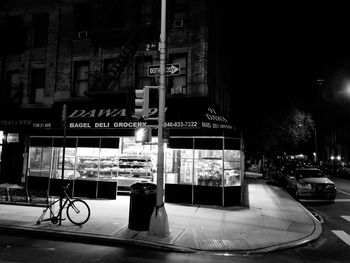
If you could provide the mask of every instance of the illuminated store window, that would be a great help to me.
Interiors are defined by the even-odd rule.
[[[77,163],[76,167],[78,172],[76,178],[76,179],[93,180],[97,180],[100,164],[99,158],[100,154],[100,149],[98,148],[84,147],[78,147],[77,150]]]
[[[49,177],[50,175],[51,168],[52,154],[52,147],[31,147],[29,150],[29,176]]]
[[[100,180],[117,179],[118,175],[118,149],[112,148],[101,148],[100,153],[100,165],[99,178]]]
[[[229,186],[240,185],[241,175],[241,152],[237,150],[225,150],[224,153],[224,186]]]
[[[166,171],[167,175],[166,180],[167,183],[182,184],[192,184],[193,180],[193,149],[167,149],[166,154]]]
[[[222,154],[222,150],[195,150],[195,168],[194,172],[195,184],[201,185],[214,186],[222,186],[222,173],[223,169]]]
[[[74,179],[79,176],[79,174],[76,170],[75,160],[76,152],[76,148],[71,148],[67,147],[65,148],[64,169],[64,179]],[[62,169],[63,151],[63,147],[54,147],[53,152],[53,161],[52,178],[61,179],[62,177]]]

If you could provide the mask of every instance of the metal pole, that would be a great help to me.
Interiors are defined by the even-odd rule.
[[[62,115],[63,133],[63,146],[62,160],[61,179],[61,187],[63,187],[64,177],[65,156],[66,136],[66,127],[67,111],[67,107],[65,103],[63,106]],[[59,225],[61,225],[62,217],[62,208],[61,210],[62,204],[62,198],[60,198],[59,207],[60,205],[59,216]],[[60,197],[64,196],[62,192]]]
[[[167,214],[164,205],[164,144],[163,131],[165,119],[165,96],[166,74],[166,6],[166,0],[162,0],[161,13],[161,30],[159,47],[160,51],[160,74],[159,97],[159,107],[158,124],[158,145],[157,168],[157,185],[156,206],[152,214],[150,222],[149,230],[149,234],[160,237],[164,237],[168,236],[169,232],[169,227]]]
[[[314,137],[315,141],[315,163],[317,163],[318,159],[318,154],[317,143],[317,139],[316,128],[314,128],[314,135],[315,139]]]

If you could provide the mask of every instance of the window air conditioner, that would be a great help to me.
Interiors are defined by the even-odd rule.
[[[82,31],[78,32],[78,38],[81,39],[86,39],[88,36],[88,32],[86,31]]]
[[[178,20],[174,20],[173,25],[174,28],[183,28],[184,26],[184,20],[182,19],[176,19]]]
[[[186,94],[187,92],[186,86],[177,86],[172,88],[171,89],[171,95],[178,94]]]

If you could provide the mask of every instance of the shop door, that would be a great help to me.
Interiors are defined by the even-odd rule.
[[[2,147],[1,165],[0,178],[0,182],[3,182],[17,184],[21,183],[22,168],[23,162],[23,151],[24,147],[22,143],[11,143],[7,144],[3,144]]]

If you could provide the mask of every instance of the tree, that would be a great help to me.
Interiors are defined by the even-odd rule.
[[[284,112],[280,112],[274,115],[265,115],[262,125],[262,134],[263,132],[262,141],[262,148],[264,155],[271,156],[275,156],[287,152],[295,152],[296,150],[300,150],[301,145],[309,141],[312,137],[313,132],[315,128],[315,124],[311,115],[294,106],[288,109]]]

